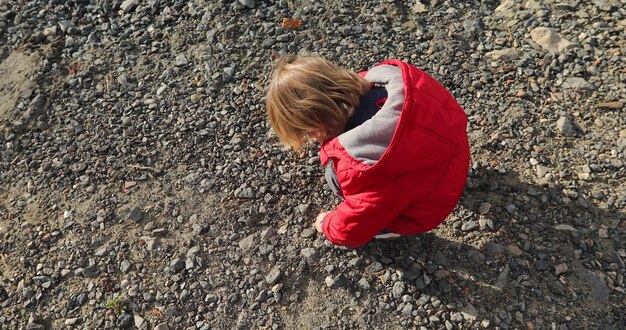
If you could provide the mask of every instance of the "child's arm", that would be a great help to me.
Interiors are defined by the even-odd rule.
[[[324,214],[320,214],[316,220],[316,224],[321,222],[321,229],[329,240],[336,245],[355,247],[361,247],[384,229],[406,209],[407,203],[404,192],[392,181],[382,176],[376,176],[367,180],[367,185],[352,193],[344,191],[345,199],[335,210]]]

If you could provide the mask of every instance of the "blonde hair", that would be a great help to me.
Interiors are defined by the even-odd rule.
[[[300,148],[307,136],[314,132],[325,132],[327,137],[332,138],[342,133],[343,128],[358,104],[360,97],[369,91],[370,85],[367,81],[353,72],[342,68],[320,57],[311,55],[300,56],[286,55],[277,60],[268,90],[266,105],[269,121],[274,131],[283,144],[296,150]]]

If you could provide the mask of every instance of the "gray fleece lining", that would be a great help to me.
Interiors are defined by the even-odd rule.
[[[370,119],[353,129],[342,134],[338,138],[340,143],[353,158],[367,165],[373,165],[382,157],[392,140],[404,103],[405,98],[404,87],[401,70],[399,67],[388,65],[383,65],[372,68],[366,75],[365,79],[370,82],[384,85],[388,95],[387,100],[381,109]]]

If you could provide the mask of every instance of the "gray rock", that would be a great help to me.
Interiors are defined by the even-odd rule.
[[[310,262],[316,259],[317,255],[317,250],[314,248],[305,248],[303,249],[302,249],[300,254],[305,261]]]
[[[328,276],[325,279],[325,284],[330,288],[337,288],[346,285],[348,281],[344,274],[340,274],[334,277]]]
[[[175,59],[175,66],[180,67],[186,66],[189,63],[185,55],[186,54],[178,54]]]
[[[562,37],[560,34],[549,28],[543,27],[537,27],[530,32],[532,40],[538,44],[544,49],[556,54],[562,54],[567,53],[573,49],[579,46],[579,45],[568,40]]]
[[[554,267],[555,269],[555,274],[558,276],[567,272],[568,271],[568,267],[567,264],[563,263],[562,263],[560,264],[559,264]]]
[[[562,116],[557,120],[556,125],[557,130],[558,130],[565,136],[572,136],[576,135],[577,131],[575,124],[572,121],[568,116]]]
[[[175,273],[180,271],[184,269],[186,265],[184,260],[180,259],[173,259],[172,261],[171,259],[169,266],[171,271]]]
[[[479,224],[477,222],[473,221],[469,220],[471,221],[467,221],[462,224],[461,229],[463,231],[472,231],[479,228]]]
[[[250,250],[256,246],[255,242],[256,234],[257,233],[254,233],[240,240],[238,246],[239,244],[240,249],[244,250],[245,251]]]
[[[119,315],[116,321],[116,324],[118,328],[123,329],[128,328],[132,326],[134,321],[132,316],[128,314],[124,313],[124,314]]]
[[[82,271],[83,276],[87,277],[88,278],[92,278],[97,276],[98,268],[96,264],[92,264],[84,268]]]
[[[129,270],[131,266],[131,263],[127,260],[123,260],[120,265],[120,271],[123,273],[127,273]]]
[[[513,48],[508,48],[504,49],[491,51],[485,54],[485,56],[489,57],[495,60],[509,61],[513,61],[517,59],[519,56],[519,51]]]
[[[313,237],[316,233],[316,229],[314,228],[305,228],[301,233],[301,237],[306,238],[308,238]]]
[[[138,5],[139,4],[139,0],[126,0],[120,5],[120,9],[125,13],[128,13],[135,9]]]
[[[404,282],[400,281],[398,281],[394,283],[392,290],[392,294],[394,298],[400,298],[404,292],[405,290],[405,286]]]
[[[537,260],[535,264],[535,268],[540,271],[545,270],[547,270],[549,267],[549,265],[547,261],[542,259],[538,260]]]
[[[279,281],[282,274],[281,270],[277,267],[275,267],[267,274],[265,279],[267,284],[272,285],[276,284]]]
[[[371,287],[367,279],[365,278],[361,278],[357,284],[362,290],[370,290],[371,288]]]
[[[128,219],[135,222],[138,222],[142,220],[144,215],[142,210],[138,207],[133,207],[129,212],[127,216]]]
[[[134,324],[137,329],[141,329],[146,328],[147,330],[147,323],[144,318],[137,314],[134,314],[133,317]]]
[[[537,165],[536,168],[536,174],[538,178],[542,178],[545,177],[546,174],[549,173],[550,169],[548,167],[540,165]]]
[[[589,91],[595,90],[596,88],[594,85],[588,82],[583,78],[577,77],[569,77],[567,78],[566,78],[562,85],[563,88],[568,89],[577,89]]]
[[[488,214],[491,208],[491,204],[487,202],[485,203],[481,203],[481,204],[478,209],[478,213],[483,215]]]
[[[256,7],[256,1],[254,0],[238,0],[239,3],[247,8],[249,8],[251,9]]]

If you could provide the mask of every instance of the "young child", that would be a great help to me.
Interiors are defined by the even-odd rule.
[[[320,213],[314,225],[335,245],[360,247],[378,235],[386,237],[415,234],[431,230],[442,222],[454,208],[464,189],[469,167],[469,144],[466,132],[467,118],[463,110],[447,90],[426,73],[400,60],[387,60],[358,75],[316,56],[301,56],[287,55],[277,61],[267,94],[267,110],[270,123],[278,137],[284,144],[297,150],[307,141],[314,140],[321,143],[320,160],[326,167],[326,179],[332,190],[343,199],[334,211]]]

